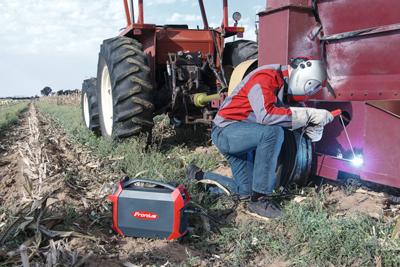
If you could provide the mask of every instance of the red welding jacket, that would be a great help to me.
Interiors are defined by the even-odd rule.
[[[221,106],[213,122],[216,126],[223,127],[238,121],[242,121],[262,124],[267,125],[277,125],[285,127],[291,127],[292,115],[291,110],[282,103],[284,85],[288,78],[287,66],[275,65],[267,65],[258,68],[246,76],[242,81],[226,99]]]

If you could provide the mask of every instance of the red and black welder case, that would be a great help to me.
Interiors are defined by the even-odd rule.
[[[125,236],[168,239],[170,240],[178,238],[186,234],[187,230],[187,213],[184,212],[189,202],[190,198],[186,190],[183,185],[175,186],[157,181],[142,179],[131,179],[127,177],[119,182],[117,191],[108,197],[113,206],[113,224],[112,228],[119,234]],[[151,185],[151,187],[146,186],[144,185]]]

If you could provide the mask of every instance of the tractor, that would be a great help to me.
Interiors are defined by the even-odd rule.
[[[330,110],[341,109],[343,116],[326,127],[321,141],[313,145],[309,139],[295,131],[285,130],[285,137],[278,163],[277,174],[280,186],[294,182],[305,184],[309,177],[316,176],[336,181],[354,179],[362,183],[371,183],[400,188],[400,96],[400,61],[397,56],[400,43],[400,0],[375,1],[355,0],[268,0],[264,11],[259,12],[258,43],[246,40],[225,43],[225,38],[242,34],[244,28],[228,25],[228,0],[223,1],[223,18],[221,26],[215,29],[209,27],[203,1],[198,0],[203,22],[203,29],[188,29],[188,25],[167,25],[159,26],[143,23],[143,1],[138,1],[139,13],[135,24],[133,5],[124,0],[127,26],[119,37],[105,40],[100,51],[97,79],[86,80],[83,85],[82,104],[83,116],[87,127],[104,136],[126,137],[150,130],[153,125],[152,119],[156,114],[167,113],[175,126],[201,123],[209,125],[221,102],[246,75],[258,66],[270,64],[287,64],[290,58],[304,56],[322,60],[326,65],[329,81],[321,92],[307,102],[307,106]],[[235,11],[233,18],[237,23],[241,15]]]
[[[224,99],[244,77],[258,66],[258,46],[255,41],[240,39],[245,29],[237,25],[242,15],[238,12],[233,12],[234,25],[229,25],[228,0],[222,0],[223,19],[219,28],[210,28],[203,0],[197,0],[202,19],[203,28],[190,29],[188,25],[176,24],[158,25],[144,23],[144,15],[143,0],[138,0],[138,15],[136,21],[133,1],[123,0],[127,25],[118,36],[104,41],[100,48],[97,77],[85,80],[82,86],[82,117],[86,126],[97,134],[109,138],[123,138],[145,133],[150,133],[153,126],[153,117],[160,114],[168,114],[173,127],[201,124],[210,126],[213,119]],[[286,131],[284,146],[282,150],[277,169],[279,184],[285,186],[293,181],[302,184],[307,182],[311,172],[309,156],[312,152],[311,142],[296,132]],[[238,40],[225,43],[225,38],[238,37]],[[306,153],[307,157],[303,157],[301,153]]]
[[[85,80],[82,87],[82,112],[85,125],[94,132],[106,137],[123,138],[151,131],[153,124],[153,117],[159,114],[168,114],[171,123],[175,126],[202,124],[210,125],[219,105],[224,99],[228,91],[230,76],[234,68],[244,61],[257,58],[257,42],[242,39],[224,44],[226,38],[243,35],[244,29],[236,24],[241,18],[239,11],[233,14],[234,26],[228,25],[228,0],[222,0],[223,16],[221,26],[214,29],[209,26],[203,0],[198,1],[202,19],[203,28],[190,29],[188,25],[180,24],[154,25],[144,22],[143,0],[138,0],[138,15],[136,20],[133,0],[123,0],[127,25],[119,36],[105,40],[101,46],[99,56],[97,78]]]

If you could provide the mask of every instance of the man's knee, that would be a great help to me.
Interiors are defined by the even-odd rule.
[[[266,140],[270,141],[274,141],[277,143],[283,143],[284,137],[284,129],[280,126],[265,126],[264,128],[263,135],[263,139]]]

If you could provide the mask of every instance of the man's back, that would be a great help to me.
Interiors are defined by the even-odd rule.
[[[258,68],[249,74],[244,79],[225,100],[222,105],[214,120],[214,124],[220,127],[224,127],[232,123],[239,121],[249,122],[270,125],[279,125],[285,127],[290,127],[291,123],[291,113],[290,109],[283,107],[283,103],[277,96],[279,92],[284,90],[285,83],[284,79],[287,78],[287,67],[279,65],[266,65]]]

